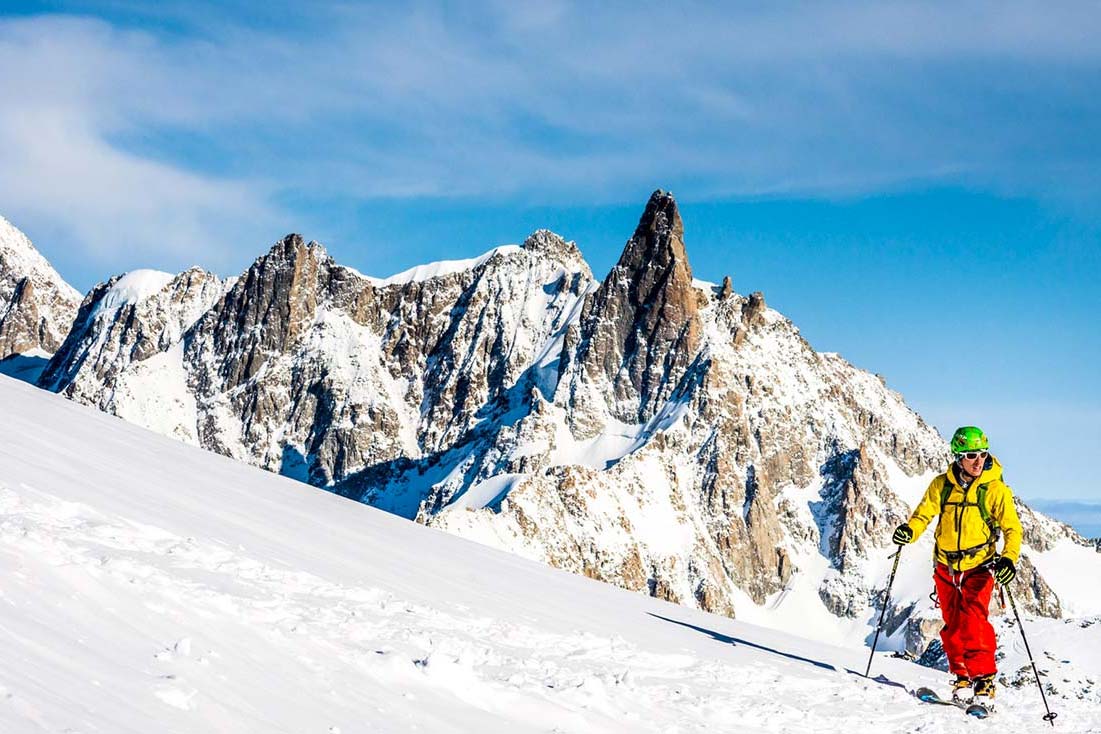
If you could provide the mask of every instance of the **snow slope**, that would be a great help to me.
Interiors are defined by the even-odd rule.
[[[11,379],[0,376],[0,645],[0,732],[39,732],[330,732],[866,732],[1045,731],[1035,689],[1006,690],[996,721],[968,721],[958,710],[919,705],[905,689],[944,683],[943,674],[883,655],[873,665],[879,681],[862,679],[866,648],[838,648],[649,598],[524,560],[166,438]],[[1100,626],[1030,621],[1030,640],[1046,665],[1066,658],[1054,699],[1063,731],[1101,731],[1101,699],[1081,681],[1101,674]],[[1007,672],[1022,664],[1019,640],[1003,636]]]

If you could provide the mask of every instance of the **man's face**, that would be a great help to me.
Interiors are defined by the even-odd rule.
[[[959,460],[962,468],[971,476],[979,476],[982,472],[988,453],[984,451],[970,452],[959,455]]]

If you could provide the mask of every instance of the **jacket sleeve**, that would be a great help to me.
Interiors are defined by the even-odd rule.
[[[1014,564],[1018,563],[1022,541],[1023,529],[1014,502],[1012,491],[1006,484],[1000,483],[999,491],[994,502],[991,503],[990,512],[1000,527],[1004,536],[1004,548],[1002,555],[1008,557]]]
[[[939,476],[932,480],[922,499],[914,510],[909,520],[908,524],[914,533],[914,542],[918,539],[933,519],[940,514],[940,496],[943,479]]]

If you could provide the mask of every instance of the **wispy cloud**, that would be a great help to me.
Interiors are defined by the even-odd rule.
[[[88,249],[105,256],[119,248],[249,249],[296,221],[281,201],[302,197],[520,196],[572,202],[612,200],[643,185],[687,186],[699,196],[784,194],[838,196],[938,181],[1058,198],[1096,200],[1101,152],[1101,17],[1093,3],[782,3],[718,9],[710,5],[553,2],[419,5],[319,3],[279,6],[264,18],[215,4],[114,4],[100,18],[53,15],[0,20],[0,206],[12,216],[49,217]]]
[[[261,180],[235,179],[208,174],[184,161],[165,161],[155,154],[138,154],[115,142],[117,136],[140,135],[150,126],[200,124],[210,119],[195,108],[193,95],[173,99],[180,91],[156,41],[144,34],[119,32],[102,23],[82,20],[48,19],[1,24],[0,37],[0,94],[5,110],[0,122],[0,205],[13,217],[39,223],[39,229],[74,243],[96,260],[107,262],[145,252],[156,262],[183,266],[197,262],[219,264],[236,235],[251,234],[249,222],[280,219],[269,201],[270,188]]]

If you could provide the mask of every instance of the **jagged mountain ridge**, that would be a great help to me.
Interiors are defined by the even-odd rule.
[[[0,216],[0,360],[23,354],[53,354],[64,339],[75,316],[81,297],[54,269],[25,235],[4,218]]]
[[[112,284],[92,291],[41,384],[152,428],[438,527],[475,538],[569,570],[706,610],[741,615],[796,592],[800,579],[811,579],[815,603],[846,620],[866,615],[876,581],[869,564],[925,483],[947,457],[943,440],[879,379],[833,355],[816,353],[787,319],[768,307],[760,294],[745,295],[693,282],[675,199],[655,191],[618,264],[602,282],[595,281],[576,246],[545,230],[474,260],[420,268],[383,281],[336,264],[320,245],[289,235],[237,279],[221,282],[201,272],[167,281],[161,290],[111,312]],[[1035,611],[1058,613],[1041,578],[1023,602]],[[921,609],[900,607],[895,629],[920,616]]]
[[[41,386],[114,413],[125,409],[119,389],[141,366],[161,388],[193,399],[178,402],[177,424],[193,426],[179,437],[278,471],[295,451],[309,461],[307,476],[324,485],[362,467],[400,456],[415,456],[453,442],[477,417],[477,411],[536,361],[550,331],[574,310],[593,278],[576,247],[543,230],[519,246],[506,246],[445,272],[417,273],[380,280],[334,263],[321,246],[289,235],[238,278],[225,281],[195,268],[176,277],[148,270],[114,278],[89,292],[70,335],[40,380]],[[449,344],[464,344],[463,352],[447,349]]]

